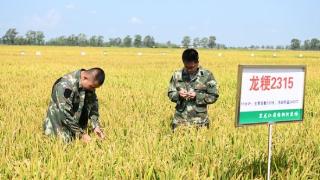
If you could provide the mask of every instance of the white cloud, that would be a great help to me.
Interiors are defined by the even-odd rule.
[[[192,32],[197,30],[197,27],[193,26],[189,26],[188,29],[188,30]]]
[[[273,28],[269,30],[271,31],[269,32],[274,33],[278,33],[278,30],[274,28]]]
[[[70,4],[66,4],[65,7],[67,9],[75,9],[75,5],[72,3],[68,3]]]
[[[92,10],[87,12],[90,14],[97,14],[97,11],[96,10]]]
[[[32,28],[43,29],[48,29],[53,28],[59,24],[61,20],[61,16],[59,12],[54,9],[50,9],[46,14],[42,15],[40,15],[36,14],[31,17],[26,19],[28,25],[29,24]]]
[[[129,22],[132,24],[142,24],[143,22],[140,18],[136,17],[131,17]]]

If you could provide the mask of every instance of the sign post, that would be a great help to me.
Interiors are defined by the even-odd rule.
[[[269,131],[268,136],[269,136],[268,141],[268,166],[267,179],[270,180],[271,170],[271,164],[272,148],[272,124],[269,123],[268,126]]]
[[[267,178],[270,180],[272,147],[272,128],[273,124],[287,122],[302,122],[304,113],[304,97],[305,89],[306,65],[239,65],[238,70],[238,85],[237,94],[236,119],[236,127],[240,127],[249,125],[268,124],[269,131],[268,146],[268,173]]]

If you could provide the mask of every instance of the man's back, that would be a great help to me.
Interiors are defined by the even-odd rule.
[[[99,126],[98,119],[99,115],[98,110],[98,104],[96,95],[94,89],[93,91],[85,90],[80,82],[80,78],[82,69],[67,74],[57,80],[54,84],[52,88],[51,100],[49,106],[46,118],[45,119],[44,126],[45,134],[50,135],[61,136],[65,141],[69,141],[76,136],[85,133],[84,130],[87,125],[88,117],[92,120],[93,127]]]

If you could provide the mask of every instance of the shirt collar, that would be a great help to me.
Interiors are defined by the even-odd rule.
[[[191,76],[200,76],[201,75],[200,70],[203,68],[200,66],[198,66],[197,72],[196,72],[193,74],[192,75],[187,72],[185,68],[182,68],[182,72],[187,74]]]
[[[75,77],[78,82],[77,81],[78,89],[82,89],[81,78],[81,72],[85,70],[86,69],[82,69],[78,70]]]

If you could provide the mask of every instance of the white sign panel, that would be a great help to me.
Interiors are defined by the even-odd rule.
[[[305,66],[299,66],[293,65],[289,66],[265,65],[239,65],[238,78],[238,94],[236,114],[237,122],[238,126],[250,124],[270,123],[294,121],[300,121],[303,119],[305,78],[306,70]]]

